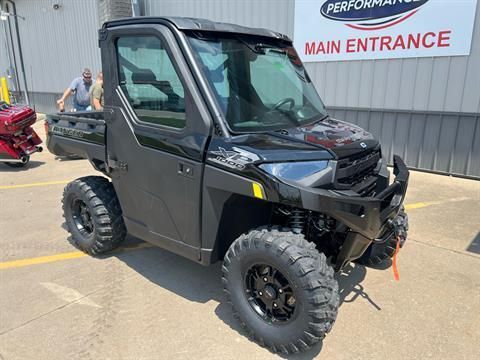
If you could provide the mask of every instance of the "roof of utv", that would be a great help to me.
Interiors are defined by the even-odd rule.
[[[216,22],[205,19],[198,18],[176,17],[134,17],[130,18],[125,18],[106,22],[103,24],[103,28],[110,28],[120,26],[142,24],[149,24],[168,23],[180,30],[191,30],[215,32],[228,33],[232,33],[268,37],[291,42],[288,36],[267,29],[259,28],[252,28],[228,23]]]

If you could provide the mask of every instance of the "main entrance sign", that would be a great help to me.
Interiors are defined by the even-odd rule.
[[[295,25],[294,42],[304,62],[417,57],[468,55],[470,50],[477,0],[315,0],[295,0]]]

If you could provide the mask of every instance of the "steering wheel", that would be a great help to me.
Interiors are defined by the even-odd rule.
[[[289,110],[293,109],[293,108],[295,105],[295,100],[292,98],[285,98],[276,103],[269,111],[273,111],[278,109],[284,105],[288,103],[290,104]]]

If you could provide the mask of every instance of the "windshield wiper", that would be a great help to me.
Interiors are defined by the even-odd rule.
[[[327,114],[321,118],[317,121],[315,122],[320,122],[326,120],[328,117],[329,119],[329,114]]]
[[[262,43],[256,43],[254,47],[257,52],[265,52],[265,49],[270,49],[274,52],[276,52],[282,54],[286,54],[286,51],[283,49],[273,45]]]
[[[285,51],[281,48],[277,46],[264,43],[257,43],[253,44],[246,41],[240,37],[237,37],[237,40],[244,44],[247,47],[253,52],[256,53],[265,54],[265,49],[271,49],[280,53],[285,53]]]
[[[329,119],[329,114],[327,114],[323,116],[319,119],[318,118],[304,124],[301,125],[303,126],[307,126],[315,124],[323,121],[327,119],[328,117]]]

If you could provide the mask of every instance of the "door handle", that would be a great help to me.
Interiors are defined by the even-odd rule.
[[[178,174],[184,176],[188,177],[193,178],[194,174],[193,175],[193,170],[192,166],[188,164],[183,162],[179,162],[178,164],[177,171]]]
[[[108,160],[107,162],[110,169],[114,170],[127,171],[128,169],[128,164],[125,162],[114,159],[113,159],[109,156],[108,155]]]

